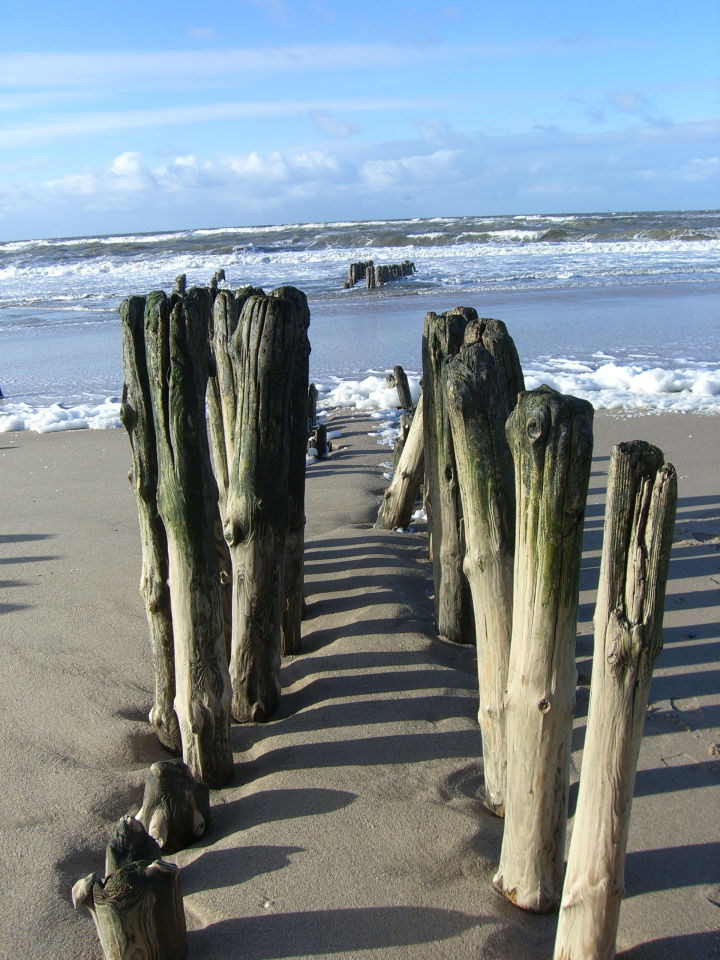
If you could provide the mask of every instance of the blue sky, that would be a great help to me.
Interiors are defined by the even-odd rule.
[[[285,222],[474,214],[706,208],[720,206],[720,4],[719,0],[567,2],[386,0],[357,3],[323,0],[215,0],[211,3],[158,0],[57,4],[56,0],[10,0],[0,38],[0,237],[8,239]]]

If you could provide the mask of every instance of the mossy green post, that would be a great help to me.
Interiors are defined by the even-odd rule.
[[[509,662],[506,706],[507,782],[504,835],[495,885],[516,905],[534,912],[550,912],[558,906],[562,884],[569,784],[570,747],[576,688],[575,644],[584,512],[592,459],[592,405],[544,386],[521,394],[506,427],[515,467],[516,523],[512,641]]]
[[[452,438],[445,402],[444,380],[446,363],[460,350],[468,321],[477,319],[477,312],[471,308],[458,307],[443,314],[428,313],[425,319],[422,343],[423,384],[424,404],[423,435],[426,487],[425,493],[433,568],[436,631],[444,638],[461,643],[474,643],[474,628],[469,587],[462,568],[464,551],[461,510]]]
[[[309,358],[311,350],[308,334],[310,314],[305,294],[292,286],[274,289],[269,296],[293,302],[297,319],[297,341],[294,348],[289,403],[288,428],[288,520],[284,555],[281,648],[282,655],[295,655],[301,651],[301,624],[304,599],[304,559],[305,493],[309,383]]]
[[[233,573],[232,651],[230,669],[232,680],[232,715],[238,722],[264,721],[276,710],[279,701],[284,558],[288,521],[289,426],[290,406],[295,370],[295,354],[300,338],[301,322],[294,297],[252,294],[244,302],[229,347],[236,385],[237,407],[229,472],[229,486],[224,517],[224,533],[231,552]],[[303,393],[302,416],[304,422],[307,408],[307,385]]]
[[[505,431],[505,423],[512,407],[504,370],[485,347],[482,338],[483,320],[468,324],[465,338],[470,340],[447,364],[447,407],[452,433],[464,522],[465,546],[464,568],[472,593],[477,649],[479,704],[478,716],[482,737],[485,791],[484,803],[495,815],[504,816],[506,785],[505,695],[512,629],[514,540],[515,536],[515,496],[513,462]]]
[[[174,295],[170,301],[161,291],[147,296],[144,317],[146,350],[158,460],[158,508],[168,539],[170,593],[174,636],[176,688],[175,708],[181,732],[183,757],[195,778],[211,787],[223,786],[232,778],[233,762],[229,739],[230,690],[218,556],[214,533],[218,506],[218,488],[211,468],[206,417],[206,390],[210,365],[209,330],[211,295],[207,289],[192,288],[185,296]]]
[[[154,682],[154,697],[149,719],[161,743],[173,752],[181,752],[182,747],[178,720],[174,709],[175,689],[174,643],[168,574],[168,549],[165,529],[157,507],[158,469],[156,443],[146,357],[144,330],[145,298],[136,296],[124,300],[120,308],[122,336],[122,358],[124,379],[120,416],[129,437],[132,453],[132,465],[129,476],[136,498],[140,528],[142,556],[140,591],[145,603],[149,630]]]

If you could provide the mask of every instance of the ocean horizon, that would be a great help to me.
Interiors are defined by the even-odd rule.
[[[118,427],[122,376],[118,306],[125,297],[158,289],[170,290],[177,274],[186,273],[188,285],[205,285],[218,268],[226,271],[226,287],[294,285],[306,293],[311,311],[311,379],[318,385],[324,405],[382,411],[389,401],[384,385],[384,373],[398,363],[419,380],[423,316],[464,304],[505,322],[517,345],[529,388],[543,383],[587,399],[596,407],[631,415],[669,411],[720,414],[720,212],[711,210],[550,215],[426,218],[215,228],[4,242],[0,248],[0,431]],[[415,273],[375,290],[342,288],[351,262],[371,259],[378,265],[414,261]]]

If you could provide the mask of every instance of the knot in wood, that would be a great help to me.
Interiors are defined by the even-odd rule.
[[[541,438],[544,432],[542,422],[538,417],[533,417],[527,421],[526,428],[526,432],[529,439],[533,442]]]
[[[545,713],[549,712],[551,706],[550,701],[547,697],[542,697],[538,702],[538,708],[541,712]]]

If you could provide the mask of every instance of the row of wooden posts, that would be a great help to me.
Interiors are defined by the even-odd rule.
[[[354,262],[348,267],[348,277],[343,286],[346,289],[353,288],[360,280],[365,280],[367,289],[374,289],[387,283],[415,273],[415,266],[412,261],[406,260],[399,264],[376,265],[373,260]]]
[[[393,529],[407,526],[423,479],[434,577],[436,626],[440,635],[458,642],[476,642],[486,807],[506,820],[495,886],[516,905],[536,913],[560,909],[554,960],[609,960],[613,957],[623,884],[624,862],[635,774],[653,665],[662,645],[662,618],[677,495],[676,474],[659,449],[641,440],[620,444],[613,450],[609,472],[603,549],[595,619],[595,643],[590,702],[578,799],[566,871],[564,861],[570,775],[570,751],[577,678],[575,647],[584,514],[592,460],[592,406],[544,386],[527,392],[515,345],[501,321],[480,319],[472,308],[458,308],[441,315],[427,314],[423,337],[423,391],[378,515],[377,526]]]
[[[266,293],[250,286],[234,292],[211,287],[186,290],[179,282],[170,297],[161,291],[129,298],[121,305],[124,383],[121,417],[130,438],[133,455],[131,476],[140,516],[143,562],[141,584],[150,628],[155,684],[151,721],[162,744],[181,754],[195,777],[211,787],[221,787],[232,779],[233,763],[229,737],[230,721],[264,721],[276,708],[279,700],[281,650],[291,654],[299,649],[303,592],[304,485],[308,422],[309,309],[303,292],[288,286]]]
[[[122,416],[134,452],[131,479],[137,497],[143,552],[142,589],[150,628],[156,689],[150,720],[163,744],[180,753],[195,779],[215,788],[232,779],[229,721],[264,721],[279,703],[281,653],[299,652],[303,593],[304,478],[309,416],[309,313],[305,296],[294,288],[225,290],[210,286],[130,298],[122,304],[124,386]],[[561,900],[569,786],[570,741],[576,680],[574,652],[583,521],[592,454],[592,406],[545,387],[526,392],[517,351],[503,323],[479,318],[471,307],[427,315],[423,333],[423,390],[378,517],[378,526],[405,527],[424,479],[438,634],[451,641],[476,642],[486,805],[506,821],[496,885],[514,904],[533,911],[553,910]],[[675,472],[657,449],[640,441],[615,448],[611,465],[587,744],[561,910],[556,960],[606,960],[613,956],[629,812],[650,675],[661,641],[662,610],[676,494]],[[408,386],[399,367],[394,375],[401,392]]]

